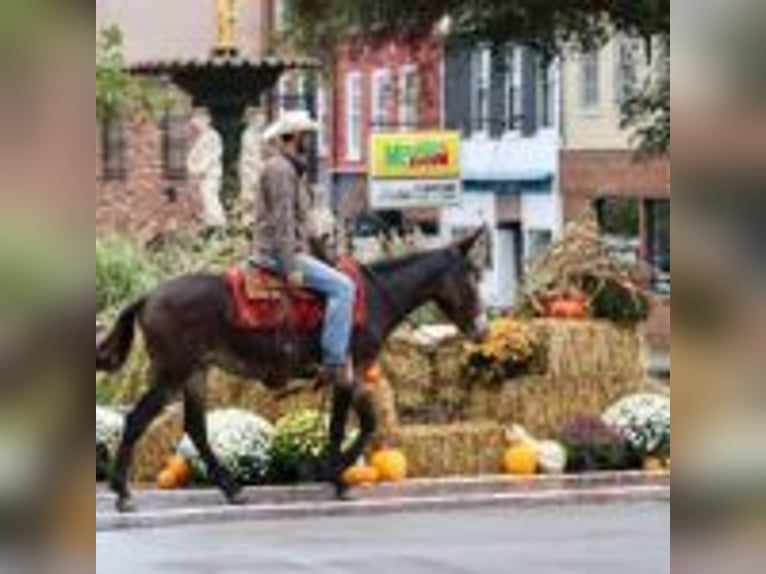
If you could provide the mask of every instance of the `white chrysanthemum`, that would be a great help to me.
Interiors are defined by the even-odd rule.
[[[212,449],[221,463],[229,469],[241,483],[259,483],[266,475],[269,465],[271,444],[273,439],[274,429],[268,421],[250,412],[237,409],[228,409],[213,412],[207,416],[208,439]],[[205,468],[190,438],[185,436],[179,447],[179,453],[190,461],[200,477],[205,477]]]
[[[118,442],[123,430],[124,424],[124,416],[118,412],[114,410],[102,407],[96,405],[96,445],[103,445],[112,448]]]
[[[554,475],[563,474],[567,468],[568,456],[566,448],[561,444],[555,441],[540,441],[537,445],[539,460],[539,466],[544,474]]]
[[[671,421],[671,406],[670,399],[659,395],[647,394],[639,394],[629,396],[619,401],[607,410],[603,417],[604,422],[619,431],[629,441],[633,448],[646,454],[651,454],[660,449],[667,448],[670,443]]]

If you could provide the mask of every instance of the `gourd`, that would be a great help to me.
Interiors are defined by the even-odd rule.
[[[408,472],[408,463],[406,457],[402,451],[391,449],[383,449],[372,455],[371,464],[379,474],[379,480],[383,482],[400,483],[406,480]]]
[[[171,490],[180,488],[186,485],[190,482],[192,475],[192,471],[188,462],[182,456],[173,456],[168,462],[162,472],[158,475],[157,484],[160,489],[167,490]]]
[[[350,486],[359,487],[366,487],[371,486],[378,482],[380,475],[379,471],[375,467],[362,464],[358,464],[348,469],[344,474],[343,478],[344,482]]]
[[[528,443],[518,443],[508,448],[504,457],[504,469],[507,474],[518,476],[531,476],[537,474],[539,465],[539,456],[538,451],[534,444]]]

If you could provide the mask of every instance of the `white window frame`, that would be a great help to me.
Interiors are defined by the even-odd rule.
[[[598,49],[587,52],[583,52],[580,56],[580,106],[583,111],[590,112],[598,111],[602,100],[601,77],[602,73],[601,66],[601,53]]]
[[[471,99],[472,133],[489,134],[490,126],[492,79],[492,53],[489,47],[478,48],[472,55],[471,70],[471,87],[472,95]]]
[[[358,162],[363,160],[363,77],[360,71],[349,71],[346,76],[345,84],[346,144],[345,153],[347,162]]]
[[[371,99],[371,126],[373,131],[382,131],[390,129],[392,104],[394,97],[393,71],[389,68],[379,68],[374,71],[372,76]]]
[[[508,45],[505,54],[506,61],[505,78],[505,92],[504,96],[505,104],[505,120],[506,122],[505,131],[512,134],[517,134],[521,132],[522,117],[523,111],[523,51],[519,46],[513,45]]]
[[[542,58],[538,58],[538,72],[536,76],[538,84],[537,89],[537,124],[539,129],[544,130],[554,129],[557,123],[556,118],[556,87],[555,64],[551,62],[544,66]],[[547,116],[547,124],[544,120]]]
[[[419,67],[414,64],[409,64],[399,68],[398,79],[398,123],[401,130],[415,130],[419,127],[420,119],[421,78]],[[410,89],[414,92],[410,94]]]

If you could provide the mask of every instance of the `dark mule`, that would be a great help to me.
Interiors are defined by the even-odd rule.
[[[96,348],[96,371],[114,372],[125,363],[133,342],[135,323],[142,329],[150,359],[151,386],[129,415],[110,484],[118,497],[118,510],[131,510],[128,476],[134,446],[149,425],[176,395],[183,395],[185,411],[185,429],[208,467],[211,477],[231,503],[241,502],[241,488],[218,462],[209,445],[206,432],[205,403],[206,372],[213,365],[248,378],[260,380],[271,389],[280,390],[290,379],[301,379],[316,374],[321,349],[319,333],[299,333],[247,331],[236,326],[231,295],[225,280],[219,275],[193,275],[179,278],[162,285],[147,297],[123,311],[113,330]],[[478,291],[479,273],[472,263],[471,252],[482,233],[478,234],[445,248],[363,268],[368,305],[367,324],[355,330],[352,346],[353,360],[358,373],[367,369],[376,361],[389,335],[417,308],[432,301],[465,334],[476,338],[484,334],[486,322]],[[342,473],[362,455],[376,429],[375,415],[371,399],[360,385],[334,388],[330,434],[329,478],[344,493]],[[358,415],[360,427],[359,437],[346,452],[340,452],[351,408]]]

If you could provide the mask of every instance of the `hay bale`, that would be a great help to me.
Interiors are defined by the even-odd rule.
[[[184,434],[183,425],[183,411],[181,405],[175,405],[163,413],[150,427],[137,445],[135,450],[132,479],[137,483],[150,484],[155,482],[157,476],[163,469],[169,458],[175,454],[178,444]]]
[[[474,421],[494,421],[505,425],[520,424],[537,437],[556,437],[567,422],[580,416],[600,416],[607,407],[626,395],[634,393],[641,389],[641,379],[631,379],[555,379],[543,376],[534,376],[512,380],[498,387],[477,386],[471,389],[466,410],[466,419]]]
[[[579,416],[600,416],[606,408],[625,395],[639,392],[644,383],[642,341],[638,331],[622,329],[605,322],[539,320],[531,322],[545,348],[546,373],[521,377],[496,386],[475,385],[470,388],[465,415],[467,419],[475,421],[490,420],[506,424],[519,423],[538,436],[557,436],[567,422]]]
[[[405,452],[408,459],[410,477],[425,478],[453,476],[467,476],[485,474],[495,474],[500,471],[503,452],[506,447],[505,429],[500,425],[488,423],[486,424],[461,424],[444,426],[438,425],[401,427],[396,434],[397,445]]]
[[[638,330],[619,327],[606,321],[566,321],[546,319],[530,321],[531,328],[545,349],[546,376],[556,379],[597,379],[601,378],[642,379],[645,371],[643,340]]]

